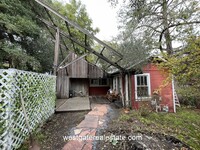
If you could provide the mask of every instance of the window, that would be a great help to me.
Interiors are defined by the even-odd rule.
[[[99,83],[98,79],[91,79],[91,80],[90,84],[93,85],[98,85]]]
[[[99,85],[108,85],[107,79],[99,79]]]
[[[101,78],[97,79],[90,79],[90,86],[108,86],[109,84],[109,79]]]
[[[150,90],[151,92],[150,87],[150,77],[149,73],[145,73],[147,74],[141,74],[135,75],[135,86],[136,90],[135,95],[136,93],[135,97],[136,95],[136,100],[140,100],[150,97]]]

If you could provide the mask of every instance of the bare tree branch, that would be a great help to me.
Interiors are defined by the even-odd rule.
[[[200,21],[194,21],[190,22],[184,22],[180,23],[179,21],[179,23],[170,25],[164,29],[162,31],[159,38],[160,48],[161,53],[163,50],[161,42],[162,40],[163,35],[167,29],[174,27],[181,26],[181,25],[185,25],[196,24],[200,23]]]
[[[149,25],[142,25],[136,28],[138,29],[144,27],[150,28],[156,32],[160,33],[162,32],[156,29],[159,27],[153,27]]]

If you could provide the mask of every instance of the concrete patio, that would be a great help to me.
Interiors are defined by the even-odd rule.
[[[60,112],[73,111],[80,111],[91,110],[90,101],[89,102],[89,97],[72,97],[74,98],[64,99],[57,99],[56,102],[56,112]]]

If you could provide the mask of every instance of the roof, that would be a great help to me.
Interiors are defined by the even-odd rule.
[[[166,62],[166,61],[162,56],[158,55],[150,55],[144,59],[141,60],[135,63],[134,63],[128,67],[125,68],[126,71],[124,72],[129,72],[137,68],[138,66],[146,61],[152,61],[156,59],[157,59],[156,62],[157,60],[158,62],[158,58],[161,62]],[[117,74],[121,73],[119,72],[121,71],[118,70],[114,71],[111,73],[112,75]]]
[[[87,52],[78,58],[76,59],[78,60],[83,58],[84,60],[87,55],[92,55],[96,58],[93,62],[89,62],[102,69],[106,72],[110,74],[113,74],[119,72],[126,72],[131,70],[140,64],[149,59],[153,56],[149,56],[135,63],[131,64],[131,63],[126,66],[121,66],[119,62],[124,60],[123,55],[113,48],[96,37],[88,31],[87,30],[82,28],[81,26],[70,20],[65,16],[64,16],[55,10],[47,4],[41,0],[35,0],[37,3],[41,5],[49,18],[49,21],[45,20],[42,16],[38,16],[39,20],[43,22],[57,43],[59,43],[58,49],[62,50],[63,49],[70,51],[67,44],[72,43],[71,44],[74,50],[72,51],[76,51],[76,46],[84,48]],[[71,29],[75,29],[85,36],[85,41],[81,41],[72,36],[71,31]],[[89,38],[95,41],[101,48],[100,50],[96,50],[89,45],[88,38]],[[54,22],[55,15],[59,20],[60,18],[59,23],[61,22],[65,24],[66,30],[66,31],[59,29],[59,25]],[[60,35],[60,40],[56,40],[54,36],[55,32]],[[65,56],[60,64],[61,65],[55,65],[54,68],[56,67],[60,67],[63,62],[66,58],[68,56]],[[101,64],[101,61],[103,61],[104,65]],[[59,71],[59,68],[54,69]],[[68,39],[68,40],[66,45],[66,39]],[[87,58],[86,61],[88,61]],[[54,15],[53,17],[51,16]]]
[[[70,50],[65,42],[65,39],[68,39],[71,44],[73,45],[74,51],[76,50],[76,46],[79,46],[83,48],[88,51],[90,55],[92,55],[96,56],[96,60],[94,62],[90,62],[99,67],[101,67],[99,60],[103,60],[107,66],[103,69],[107,72],[111,69],[116,68],[122,71],[125,69],[123,67],[119,65],[119,62],[123,59],[123,55],[121,54],[113,48],[96,37],[88,31],[69,19],[58,12],[41,0],[34,0],[44,8],[44,12],[46,12],[49,19],[48,21],[43,18],[42,15],[38,16],[39,20],[43,22],[47,28],[51,33],[52,37],[57,31],[59,25],[55,23],[54,19],[52,19],[56,16],[62,22],[66,24],[66,29],[68,32],[62,31],[64,30],[59,29],[59,33],[61,37],[61,38],[60,42],[59,40],[60,50],[64,49],[66,50]],[[85,35],[85,41],[83,42],[84,41],[81,42],[71,35],[71,28],[75,29],[84,35]],[[98,51],[94,49],[88,45],[88,38],[93,39],[102,49]],[[107,51],[105,52],[110,54],[106,55],[102,52]],[[112,58],[113,54],[115,57],[115,59]],[[54,30],[53,32],[52,34],[52,29]],[[51,16],[54,15],[54,17]]]

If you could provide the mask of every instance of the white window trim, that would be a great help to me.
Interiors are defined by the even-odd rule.
[[[149,73],[146,73],[142,74],[137,74],[134,76],[135,80],[135,100],[137,101],[141,101],[141,99],[145,99],[143,100],[148,99],[149,99],[149,98],[151,95],[151,89],[150,78],[150,74]],[[138,97],[137,92],[137,77],[140,76],[147,76],[147,81],[148,89],[148,93],[149,97]]]

